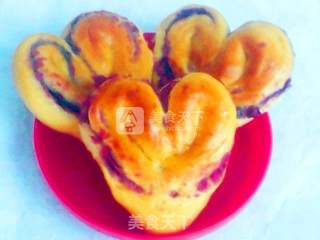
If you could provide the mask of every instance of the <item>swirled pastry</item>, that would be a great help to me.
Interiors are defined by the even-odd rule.
[[[293,54],[291,45],[285,33],[277,27],[269,23],[263,22],[251,22],[244,25],[232,33],[228,37],[219,55],[214,63],[210,73],[221,81],[229,90],[237,107],[237,112],[238,118],[244,121],[258,116],[262,113],[267,111],[272,103],[290,86],[290,78],[293,66]]]
[[[222,181],[226,170],[228,157],[233,144],[237,121],[241,123],[257,116],[268,109],[270,103],[288,87],[293,63],[293,53],[288,39],[282,31],[270,23],[254,22],[245,25],[229,35],[228,26],[222,15],[212,8],[199,6],[188,6],[165,18],[157,32],[154,52],[155,64],[153,69],[153,55],[142,35],[136,26],[125,18],[105,11],[85,13],[74,19],[64,31],[63,38],[48,34],[36,34],[23,41],[16,51],[13,67],[16,84],[23,100],[34,115],[45,124],[52,128],[79,138],[91,153],[101,169],[115,199],[132,214],[139,216],[142,222],[146,222],[151,215],[162,221],[168,214],[172,217],[170,227],[163,224],[154,226],[148,230],[158,233],[168,233],[182,230],[193,222]],[[140,132],[131,133],[131,129],[136,123],[123,121],[118,109],[138,108],[141,117],[133,116],[136,122],[140,122]],[[149,82],[154,68],[153,82]]]
[[[170,82],[190,72],[207,72],[208,68],[217,55],[229,31],[229,29],[225,19],[218,11],[213,8],[195,5],[192,5],[181,9],[165,18],[157,29],[156,33],[154,53],[155,59],[154,84],[160,89]]]
[[[230,95],[223,85],[209,75],[202,73],[195,73],[184,76],[172,89],[169,95],[168,109],[164,109],[157,93],[147,80],[151,78],[152,64],[152,56],[141,34],[133,24],[114,14],[103,12],[94,12],[78,16],[68,27],[64,34],[64,39],[48,34],[36,34],[26,39],[17,49],[14,61],[14,72],[17,86],[28,108],[45,124],[55,129],[75,136],[82,140],[96,160],[102,171],[115,199],[131,213],[140,216],[142,222],[146,222],[150,214],[162,220],[166,215],[173,214],[173,221],[170,227],[157,226],[148,230],[159,233],[176,232],[191,224],[207,203],[211,195],[222,181],[226,168],[227,161],[233,142],[236,125],[236,111]],[[135,136],[119,133],[117,127],[116,110],[122,107],[139,107],[143,112],[143,131]]]
[[[63,35],[68,44],[72,47],[73,51],[83,59],[94,74],[93,78],[99,83],[109,78],[120,75],[127,77],[141,79],[145,81],[149,81],[153,65],[152,54],[147,45],[140,30],[131,22],[127,19],[116,14],[104,11],[92,12],[82,14],[73,20],[67,27]]]
[[[106,83],[101,89],[90,106],[89,113],[89,123],[81,125],[82,139],[101,167],[115,199],[133,214],[139,216],[142,222],[146,223],[151,215],[160,221],[164,221],[165,217],[170,215],[172,219],[171,225],[166,227],[163,224],[148,230],[159,233],[176,232],[191,224],[207,203],[212,194],[220,184],[224,175],[228,158],[233,142],[236,125],[236,110],[229,93],[222,84],[209,75],[202,73],[193,73],[183,77],[173,88],[169,96],[168,112],[164,111],[158,97],[150,85],[141,81],[119,80]],[[119,130],[116,114],[120,107],[140,106],[144,113],[144,131],[140,134],[123,134]]]
[[[61,38],[48,34],[36,34],[26,39],[18,48],[15,55],[13,67],[16,85],[24,102],[33,114],[41,121],[47,125],[59,131],[71,134],[75,136],[79,136],[78,127],[78,118],[82,113],[83,106],[89,94],[93,89],[95,85],[90,71],[83,60],[79,56],[75,55],[69,45]]]
[[[285,33],[277,27],[269,23],[263,22],[251,22],[241,27],[227,36],[228,28],[223,17],[216,10],[206,7],[195,5],[183,8],[168,16],[160,25],[157,31],[155,46],[155,59],[154,82],[161,90],[171,88],[176,79],[190,72],[202,71],[210,74],[223,83],[230,92],[237,107],[237,114],[240,125],[268,110],[272,102],[284,92],[290,86],[290,78],[293,66],[293,53],[291,45]]]
[[[13,64],[13,70],[17,87],[21,96],[29,109],[45,124],[59,131],[79,136],[78,123],[83,118],[87,118],[87,110],[90,100],[90,96],[102,82],[121,77],[150,81],[153,63],[152,54],[147,45],[142,34],[135,25],[119,15],[103,11],[82,14],[73,20],[66,29],[64,34],[65,39],[48,34],[34,34],[21,43],[16,52]]]

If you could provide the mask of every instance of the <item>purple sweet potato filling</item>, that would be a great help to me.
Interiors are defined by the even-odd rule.
[[[107,80],[107,77],[106,77],[102,75],[96,75],[92,76],[92,78],[97,86],[101,85],[103,82]]]
[[[119,164],[115,158],[113,156],[109,148],[105,147],[103,147],[100,154],[104,160],[105,164],[111,175],[115,176],[118,180],[128,188],[138,193],[143,193],[144,189],[139,185],[132,180],[125,174],[123,169]]]
[[[52,88],[48,86],[44,80],[44,75],[41,71],[42,64],[42,60],[37,55],[39,54],[38,47],[46,45],[51,45],[57,48],[64,58],[68,68],[68,74],[71,80],[74,81],[74,67],[71,60],[71,53],[67,51],[64,47],[57,43],[53,41],[45,40],[39,40],[32,45],[30,51],[30,55],[29,55],[33,71],[35,77],[40,83],[46,93],[53,98],[54,101],[65,110],[69,112],[76,113],[80,113],[80,107],[78,104],[68,100],[63,96],[63,94]]]
[[[207,178],[203,178],[197,185],[197,190],[202,192],[208,189],[209,185],[209,179]]]
[[[218,167],[213,170],[213,171],[210,175],[203,178],[198,182],[196,187],[198,191],[202,192],[207,190],[213,183],[217,183],[221,178],[224,172],[227,167],[227,163],[228,163],[230,157],[230,153],[226,153],[228,154],[225,154],[220,163]]]
[[[217,168],[211,173],[210,178],[212,182],[218,182],[221,178],[226,168],[230,157],[230,153],[229,153],[225,155],[222,160],[218,168]]]
[[[268,103],[271,99],[278,97],[286,91],[291,85],[291,78],[289,78],[285,83],[282,88],[281,88],[277,90],[273,93],[266,97],[261,101],[260,105],[264,105]]]
[[[179,12],[178,12],[176,16],[166,30],[166,33],[168,33],[168,32],[173,25],[179,21],[190,17],[194,15],[205,15],[209,17],[212,21],[216,21],[215,20],[211,13],[205,9],[200,7],[196,8],[197,7],[192,7],[190,8],[183,9]]]
[[[242,118],[253,118],[257,117],[261,114],[259,106],[257,106],[251,105],[253,106],[237,107],[237,118],[241,119]]]
[[[96,75],[92,76],[92,78],[94,81],[96,86],[99,86],[106,81],[109,81],[117,79],[117,75],[115,74],[113,74],[107,77],[102,75]]]
[[[284,86],[277,90],[273,93],[267,96],[257,105],[245,106],[237,107],[237,118],[254,118],[259,116],[260,114],[261,116],[261,110],[259,110],[263,107],[271,100],[278,97],[286,91],[291,85],[291,78],[290,78],[285,82]]]
[[[85,13],[78,15],[70,24],[70,28],[68,33],[65,38],[65,40],[69,45],[75,54],[79,55],[81,50],[80,49],[74,42],[72,38],[72,34],[77,23],[83,18],[90,14],[91,13]]]
[[[157,91],[158,95],[159,98],[162,104],[164,110],[167,111],[168,107],[169,96],[172,89],[178,81],[172,80],[174,81],[169,82],[160,89]]]
[[[191,8],[183,10],[177,14],[165,31],[166,32],[164,42],[162,49],[162,57],[155,65],[155,70],[159,77],[158,88],[161,89],[159,94],[165,108],[167,106],[168,98],[170,91],[173,87],[167,87],[176,77],[173,70],[168,56],[170,51],[170,44],[167,39],[167,35],[173,25],[177,22],[183,19],[187,18],[196,14],[201,15],[206,15],[212,19],[212,21],[215,21],[214,17],[206,9],[200,8]],[[278,90],[266,97],[257,105],[253,105],[237,107],[237,118],[254,118],[261,115],[261,107],[267,104],[270,100],[279,96],[284,92],[290,87],[291,79],[288,79],[282,88]]]
[[[139,29],[131,22],[126,18],[107,11],[101,10],[103,11],[95,11],[81,14],[74,19],[70,24],[70,28],[68,33],[65,38],[66,41],[70,46],[75,54],[80,55],[81,51],[81,49],[74,41],[72,36],[78,22],[82,19],[92,14],[99,14],[107,16],[111,16],[114,21],[120,21],[123,26],[128,30],[129,37],[134,44],[134,52],[133,54],[134,58],[133,60],[138,56],[141,50],[140,48],[139,39]],[[84,61],[89,68],[94,74],[93,78],[94,77],[96,78],[99,76],[98,82],[102,83],[101,82],[103,78],[101,77],[109,78],[109,77],[98,75],[95,73],[92,67],[86,59],[82,56],[83,61]]]
[[[129,19],[123,18],[121,19],[123,20],[122,24],[128,31],[129,36],[131,40],[134,44],[134,52],[133,54],[134,58],[133,60],[137,58],[141,51],[141,50],[139,42],[139,29],[131,22],[127,20]]]
[[[30,55],[30,56],[32,63],[33,69],[37,69],[36,70],[40,67],[42,67],[42,63],[40,58],[39,60],[37,57],[38,50],[36,49],[41,46],[47,45],[51,45],[57,48],[64,58],[67,64],[68,72],[69,75],[72,80],[74,80],[75,74],[75,70],[71,60],[71,53],[63,47],[63,46],[56,42],[48,40],[40,40],[36,42],[31,46]]]
[[[155,70],[158,74],[159,78],[158,88],[160,88],[167,84],[176,78],[173,71],[168,57],[170,50],[170,44],[167,38],[168,33],[173,25],[177,22],[195,15],[205,15],[209,17],[212,21],[216,21],[215,20],[211,13],[205,9],[200,7],[197,8],[194,7],[181,10],[167,27],[165,35],[164,44],[162,48],[162,57],[155,65]]]
[[[93,135],[95,136],[91,136],[91,140],[92,140],[94,144],[98,144],[102,143],[103,140],[100,135]]]
[[[82,102],[81,106],[81,110],[79,114],[78,115],[78,119],[82,122],[89,122],[88,112],[93,98],[92,96],[88,96],[85,100],[85,101]]]
[[[176,191],[170,191],[169,195],[171,196],[169,197],[175,198],[179,196],[179,193]]]
[[[157,73],[159,77],[158,88],[161,88],[166,85],[171,81],[175,79],[175,76],[173,71],[171,67],[167,56],[163,56],[155,65],[155,70]]]

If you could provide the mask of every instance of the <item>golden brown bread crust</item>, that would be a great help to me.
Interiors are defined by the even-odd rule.
[[[232,148],[236,124],[236,114],[235,107],[229,94],[222,84],[207,74],[201,73],[193,73],[186,76],[177,83],[170,93],[168,112],[164,111],[158,98],[151,86],[141,81],[119,80],[107,82],[96,96],[89,109],[89,125],[92,130],[88,132],[88,127],[84,126],[82,130],[84,142],[95,156],[103,169],[114,196],[120,203],[132,213],[140,216],[144,222],[151,214],[162,220],[168,214],[184,216],[188,219],[183,227],[180,221],[176,220],[172,229],[155,228],[150,230],[160,233],[178,231],[189,225],[205,206],[212,193],[220,184],[224,174],[226,165],[226,157]],[[120,107],[138,106],[144,109],[144,132],[137,135],[122,134],[117,131],[116,113]],[[166,118],[170,112],[177,117],[173,120],[167,121]],[[91,139],[96,134],[99,140],[98,144]],[[110,148],[110,154],[103,150],[106,145]],[[160,114],[157,118],[153,119],[153,113]],[[179,113],[185,113],[188,117]]]
[[[17,88],[24,102],[31,112],[41,121],[52,128],[62,132],[70,134],[74,136],[79,136],[78,124],[79,124],[78,118],[74,115],[80,110],[80,105],[86,97],[93,83],[90,73],[81,59],[72,53],[71,49],[61,38],[48,34],[36,34],[29,37],[20,44],[15,53],[13,64],[13,72]]]
[[[153,79],[155,87],[161,88],[170,81],[183,76],[190,72],[207,72],[208,67],[215,58],[219,51],[229,31],[229,28],[225,19],[218,11],[211,7],[196,5],[191,5],[178,10],[164,19],[159,26],[156,32],[154,53],[155,59],[155,69]]]
[[[230,92],[237,107],[237,113],[240,125],[268,110],[274,101],[289,87],[291,74],[293,66],[293,55],[292,47],[287,36],[281,29],[267,22],[249,22],[227,36],[227,25],[221,14],[210,8],[196,5],[192,5],[181,9],[170,15],[161,23],[157,31],[154,54],[156,60],[153,80],[158,88],[163,88],[178,77],[183,76],[188,73],[200,71],[208,73],[223,83]]]
[[[105,11],[97,11],[83,14],[80,15],[69,24],[63,34],[64,37],[68,44],[73,48],[74,52],[83,58],[87,62],[89,67],[94,74],[94,78],[98,81],[119,75],[135,79],[142,79],[149,82],[153,66],[152,52],[150,51],[141,31],[131,22],[127,19],[116,14]]]
[[[22,42],[16,51],[13,63],[13,72],[17,87],[22,98],[34,115],[44,123],[58,131],[66,133],[79,137],[79,131],[78,127],[79,121],[86,117],[90,95],[105,81],[119,77],[149,81],[151,76],[153,62],[152,53],[148,48],[142,34],[135,25],[124,18],[112,13],[102,11],[88,13],[78,16],[67,28],[64,34],[65,40],[57,36],[43,33],[30,36]]]
[[[158,233],[175,232],[183,229],[191,223],[205,206],[211,195],[221,182],[226,168],[226,156],[231,149],[235,130],[235,109],[228,92],[218,81],[203,73],[195,73],[185,77],[174,87],[169,97],[169,112],[178,116],[175,121],[168,121],[169,114],[165,112],[159,99],[152,87],[146,83],[151,76],[152,64],[151,53],[138,30],[118,16],[103,12],[83,14],[70,24],[64,34],[65,40],[49,34],[34,35],[25,40],[17,50],[14,62],[15,81],[23,99],[36,117],[52,128],[80,138],[91,152],[102,170],[115,198],[121,204],[133,214],[139,214],[144,222],[151,213],[160,218],[173,212],[175,216],[172,228],[155,228],[150,230]],[[143,108],[145,117],[144,132],[136,136],[119,135],[116,130],[114,119],[114,112],[118,106],[137,106]],[[189,113],[196,112],[189,118],[184,118],[181,112]],[[150,118],[154,112],[160,115],[156,119]],[[185,217],[185,224],[181,223],[181,217]]]
[[[293,54],[290,42],[284,32],[277,27],[269,23],[263,22],[252,22],[242,26],[230,35],[227,39],[219,55],[215,61],[211,70],[211,74],[219,79],[228,88],[232,95],[235,103],[238,106],[259,105],[265,98],[284,86],[286,81],[290,78],[293,65]]]
[[[153,86],[148,83],[152,73],[153,63],[152,54],[137,27],[123,17],[105,11],[86,13],[79,16],[68,25],[63,35],[64,39],[48,34],[37,34],[26,39],[17,49],[14,61],[14,73],[17,87],[28,108],[45,124],[59,131],[73,135],[82,140],[99,165],[115,199],[131,213],[141,217],[141,221],[146,222],[150,214],[160,219],[173,214],[173,224],[165,229],[161,225],[148,230],[158,233],[176,232],[190,225],[206,205],[211,195],[221,183],[226,170],[228,156],[233,144],[237,114],[239,124],[266,111],[270,105],[288,86],[293,63],[293,53],[286,35],[276,27],[268,23],[254,22],[243,26],[228,36],[228,26],[222,15],[212,8],[195,5],[183,8],[166,18],[157,30],[154,54],[156,62],[154,70]],[[116,112],[120,107],[140,107],[144,110],[143,132],[137,135],[127,135],[118,132]]]

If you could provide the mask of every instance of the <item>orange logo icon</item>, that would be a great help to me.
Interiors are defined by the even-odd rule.
[[[136,134],[140,134],[143,132],[144,128],[144,113],[142,108],[138,107],[122,107],[117,109],[116,116],[117,131],[121,134],[127,134],[131,135]]]

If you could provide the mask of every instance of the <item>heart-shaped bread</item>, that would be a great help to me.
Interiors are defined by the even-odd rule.
[[[161,224],[148,230],[156,232],[175,232],[183,229],[191,223],[205,206],[211,195],[221,182],[226,168],[226,162],[234,139],[236,113],[230,95],[221,83],[204,73],[194,73],[183,78],[165,98],[169,98],[168,110],[163,109],[161,102],[156,93],[148,82],[151,76],[152,56],[141,34],[134,25],[123,18],[106,12],[95,12],[78,16],[65,30],[65,40],[50,34],[37,34],[26,39],[17,50],[14,62],[14,72],[17,86],[27,106],[42,122],[55,129],[75,136],[83,141],[94,157],[102,170],[116,200],[133,214],[139,215],[141,222],[146,222],[150,215],[163,222],[167,216],[172,215],[172,223],[168,226]],[[115,112],[119,107],[137,107],[143,110],[143,132],[137,135],[124,135],[117,132]]]
[[[26,105],[35,115],[42,122],[54,129],[75,136],[79,136],[79,119],[86,118],[90,95],[105,81],[122,76],[140,80],[148,81],[152,73],[153,63],[152,53],[144,39],[142,34],[135,25],[125,18],[115,14],[104,11],[81,14],[71,22],[64,32],[64,39],[50,34],[36,34],[29,37],[22,42],[16,51],[13,64],[13,69],[16,85]]]
[[[214,9],[207,7],[194,5],[183,8],[168,16],[160,25],[156,33],[155,50],[155,62],[154,83],[159,89],[169,85],[177,78],[181,77],[190,72],[206,72],[222,82],[230,92],[237,107],[237,114],[239,125],[243,124],[267,111],[271,105],[290,85],[290,78],[293,66],[293,52],[289,39],[283,31],[274,25],[266,22],[249,22],[230,34],[227,23],[221,14]]]
[[[210,197],[222,181],[233,142],[238,116],[238,124],[253,118],[266,111],[271,102],[287,88],[292,67],[292,51],[286,35],[273,25],[265,23],[249,23],[228,36],[228,26],[222,15],[212,8],[197,6],[189,6],[178,11],[164,20],[157,31],[154,54],[150,50],[139,29],[125,18],[105,11],[85,13],[77,17],[67,26],[62,37],[46,34],[36,34],[23,41],[16,51],[13,67],[17,87],[26,105],[40,121],[54,129],[74,136],[81,140],[92,154],[102,171],[115,199],[131,213],[139,217],[139,221],[148,224],[148,220],[153,220],[153,225],[146,229],[158,233],[176,232],[190,225],[206,205]]]
[[[158,97],[150,85],[141,81],[133,81],[126,79],[121,79],[105,83],[101,88],[89,108],[89,124],[81,124],[81,135],[84,142],[99,164],[116,200],[133,214],[138,215],[142,222],[146,223],[149,217],[153,216],[160,221],[165,221],[167,216],[171,216],[173,222],[167,227],[164,223],[149,230],[157,232],[174,232],[183,229],[191,223],[206,205],[211,195],[220,184],[226,168],[226,162],[233,143],[236,126],[236,110],[229,93],[221,83],[205,73],[192,73],[181,79],[172,90],[169,97],[168,111],[164,112]],[[137,134],[127,134],[119,131],[119,125],[123,124],[117,117],[117,110],[126,107],[140,107],[143,111],[142,119],[137,119],[143,123],[144,132]]]

